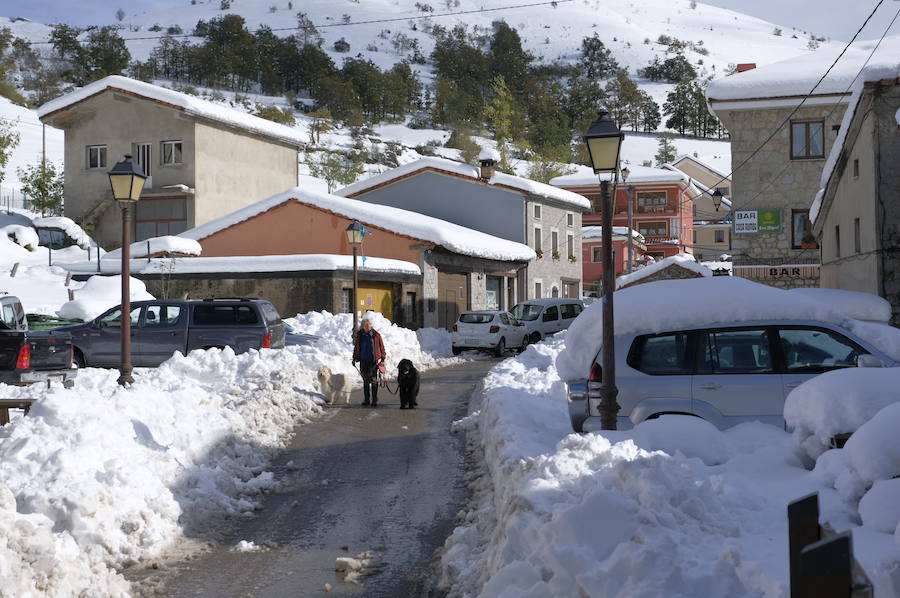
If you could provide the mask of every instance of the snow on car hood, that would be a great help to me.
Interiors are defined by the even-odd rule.
[[[614,293],[616,336],[638,333],[653,333],[711,325],[766,320],[817,320],[840,326],[856,334],[895,361],[900,361],[900,330],[889,326],[854,320],[835,310],[825,302],[810,299],[800,294],[734,277],[714,277],[693,279],[660,281],[636,285]],[[557,358],[556,365],[562,380],[585,379],[601,346],[603,300],[598,300],[587,307],[569,327],[565,348]]]

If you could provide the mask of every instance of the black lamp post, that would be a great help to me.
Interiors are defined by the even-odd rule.
[[[719,188],[716,188],[711,197],[712,197],[712,201],[715,209],[718,212],[722,202],[723,194]]]
[[[611,177],[616,176],[619,166],[619,152],[624,135],[607,115],[606,111],[601,110],[583,138],[587,147],[594,173],[598,175],[601,190],[602,210],[603,282],[602,379],[600,413],[602,430],[615,430],[620,407],[616,402],[617,390],[615,383],[614,328],[613,295],[615,288],[614,266],[612,258],[612,227],[613,207],[609,187],[609,180],[603,177],[602,173],[609,173]]]
[[[354,334],[356,332],[358,325],[357,315],[358,275],[357,261],[358,251],[362,244],[366,229],[359,221],[355,221],[346,228],[347,241],[353,251],[353,281],[352,298],[353,330]]]
[[[131,385],[134,381],[132,374],[130,318],[131,307],[130,302],[130,247],[132,206],[139,200],[146,178],[140,166],[134,163],[130,154],[125,154],[123,161],[117,163],[108,174],[113,196],[121,208],[122,214],[121,308],[120,331],[121,338],[120,351],[120,375],[117,382],[122,386]]]

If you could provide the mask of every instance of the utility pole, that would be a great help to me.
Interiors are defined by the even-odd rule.
[[[635,191],[634,185],[627,185],[627,224],[628,228],[627,251],[627,272],[630,273],[633,271],[634,258],[633,235],[633,206]]]

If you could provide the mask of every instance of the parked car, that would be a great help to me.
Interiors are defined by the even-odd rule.
[[[523,323],[531,343],[536,343],[548,336],[567,328],[584,309],[583,301],[576,299],[545,298],[543,299],[534,299],[518,303],[511,312],[514,318]]]
[[[78,370],[73,368],[73,348],[70,334],[62,331],[39,331],[29,330],[24,310],[20,301],[14,296],[0,297],[0,383],[19,385],[25,385],[40,381],[55,380],[62,381],[66,387],[73,386]]]
[[[529,343],[526,327],[509,313],[504,311],[470,311],[461,313],[455,324],[451,328],[452,353],[458,356],[462,351],[471,349],[490,350],[499,358],[509,347],[524,349]]]
[[[897,366],[895,362],[858,336],[834,324],[811,320],[771,320],[706,326],[661,332],[646,330],[616,337],[615,347],[617,400],[620,406],[618,428],[627,429],[645,420],[667,414],[697,415],[722,429],[752,419],[784,427],[783,408],[785,399],[792,389],[820,373],[839,368]],[[573,429],[579,432],[598,430],[602,382],[601,357],[598,353],[587,379],[568,382],[569,415]]]
[[[311,345],[316,343],[320,338],[319,336],[305,333],[291,326],[286,322],[284,322],[285,330],[285,346],[298,345]]]
[[[135,367],[154,367],[169,359],[177,350],[185,354],[196,349],[232,347],[237,354],[259,348],[283,348],[285,344],[285,329],[283,321],[274,306],[267,301],[252,299],[216,299],[212,300],[167,300],[139,301],[131,303],[132,361]],[[58,328],[71,334],[74,347],[74,358],[79,367],[113,367],[119,365],[121,336],[121,308],[116,307],[86,323]]]

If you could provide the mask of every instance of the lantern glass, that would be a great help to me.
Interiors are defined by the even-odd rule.
[[[355,221],[347,227],[346,232],[348,244],[352,246],[358,246],[362,243],[365,231],[364,227],[357,221]]]
[[[587,147],[593,169],[596,174],[604,172],[615,173],[619,167],[619,153],[623,135],[616,125],[607,115],[606,111],[600,111],[597,118],[590,126],[583,138]]]
[[[133,175],[129,174],[110,174],[109,177],[113,195],[116,200],[129,200],[131,197]]]
[[[139,200],[146,178],[141,168],[133,162],[130,154],[126,154],[123,161],[117,162],[108,174],[111,188],[114,199],[121,201],[135,201]]]

